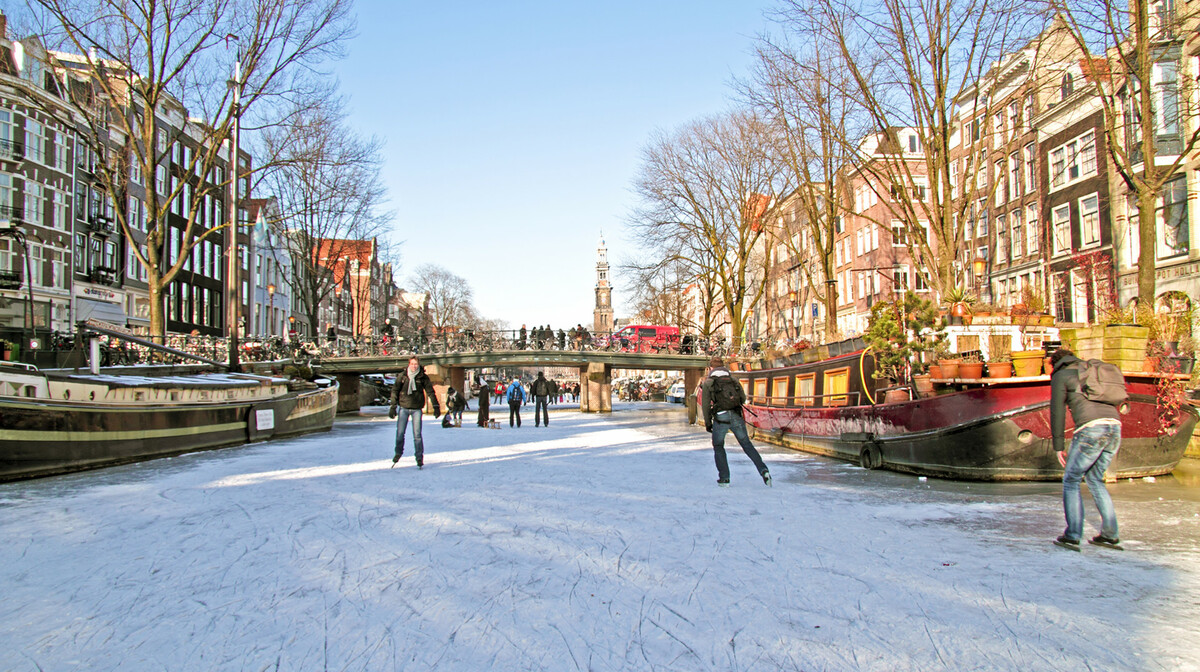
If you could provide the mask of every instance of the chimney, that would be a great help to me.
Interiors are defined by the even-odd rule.
[[[6,30],[6,17],[2,10],[0,10],[0,39],[7,39]]]

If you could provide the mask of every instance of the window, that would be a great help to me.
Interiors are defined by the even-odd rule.
[[[767,378],[760,378],[752,381],[753,388],[752,403],[758,404],[762,404],[766,402],[767,390]]]
[[[1025,191],[1033,194],[1036,190],[1036,164],[1035,160],[1036,152],[1033,142],[1024,146],[1024,157]]]
[[[893,269],[892,278],[893,290],[897,292],[908,289],[908,267],[905,265],[901,265]]]
[[[69,172],[70,165],[69,160],[69,150],[67,138],[63,133],[57,133],[56,140],[53,145],[53,161],[55,169],[64,172]]]
[[[785,377],[776,377],[771,380],[771,405],[782,406],[787,405],[788,395],[787,393],[789,378]]]
[[[1179,132],[1178,62],[1169,61],[1154,64],[1152,76],[1155,123],[1156,130],[1159,135],[1173,135]]]
[[[1004,160],[1002,160],[995,162],[994,167],[995,201],[996,206],[999,207],[1009,199],[1008,193],[1009,187],[1007,183],[1007,172]]]
[[[27,118],[25,122],[25,154],[26,158],[41,163],[45,163],[45,144],[44,127],[38,122]]]
[[[1020,118],[1019,114],[1021,104],[1019,100],[1014,100],[1008,104],[1008,120],[1009,120],[1011,136],[1005,140],[1011,139],[1016,136],[1019,125],[1018,121]]]
[[[1022,254],[1022,241],[1024,229],[1021,221],[1022,213],[1021,209],[1017,209],[1010,213],[1010,258],[1014,260],[1018,259]]]
[[[24,213],[26,221],[41,226],[45,224],[44,213],[44,187],[40,184],[27,180],[25,181],[25,194]]]
[[[1025,133],[1032,130],[1032,124],[1034,108],[1034,103],[1033,96],[1031,94],[1025,98],[1022,120],[1022,127]]]
[[[87,238],[85,234],[80,233],[76,233],[74,237],[74,248],[73,253],[76,272],[84,273],[88,267],[87,258]]]
[[[1002,146],[1005,140],[1006,132],[1006,124],[1003,109],[993,115],[993,148],[998,148]]]
[[[1025,237],[1027,249],[1025,253],[1030,255],[1038,253],[1040,249],[1041,235],[1038,229],[1039,217],[1038,205],[1031,204],[1026,207],[1026,217],[1025,225],[1026,233]]]
[[[982,150],[979,155],[979,159],[975,167],[976,173],[976,189],[984,189],[987,185],[987,172],[986,167],[987,165],[986,150]]]
[[[1050,154],[1051,168],[1051,187],[1056,188],[1096,174],[1095,133],[1090,131],[1063,145],[1052,150]]]
[[[904,222],[897,220],[893,220],[891,224],[892,236],[892,243],[893,247],[906,247],[906,236]]]
[[[815,385],[815,372],[809,374],[797,375],[795,378],[795,397],[797,405],[806,406],[810,406],[814,405]]]
[[[166,178],[166,169],[164,166],[160,165],[155,167],[155,187],[157,194],[164,195],[167,193],[166,188],[167,183]]]
[[[988,212],[986,200],[981,199],[978,203],[978,215],[976,235],[982,237],[987,236],[989,232],[988,221]]]
[[[958,195],[958,184],[959,162],[956,160],[952,160],[949,165],[949,182],[951,187],[952,197],[956,198]]]
[[[918,268],[914,270],[913,277],[913,289],[918,292],[925,292],[930,290],[927,278],[923,272]]]
[[[850,368],[841,368],[843,369],[831,370],[824,372],[824,398],[827,406],[845,406],[848,402],[848,397],[844,395],[848,390],[849,376]]]
[[[996,230],[997,262],[1004,263],[1007,261],[1007,254],[1009,250],[1008,232],[1006,216],[1002,214],[997,216],[996,225]]]
[[[1021,195],[1021,168],[1019,162],[1019,153],[1013,152],[1009,158],[1009,178],[1008,182],[1011,192],[1009,196],[1010,200],[1017,198]]]
[[[1056,255],[1062,254],[1071,250],[1070,208],[1069,204],[1063,204],[1052,209],[1052,220],[1053,252]]]
[[[1189,244],[1186,176],[1181,176],[1165,184],[1160,201],[1161,205],[1156,215],[1156,220],[1159,231],[1157,237],[1158,244],[1157,257],[1161,259],[1187,253]]]
[[[52,214],[52,226],[57,229],[66,230],[69,219],[68,215],[69,195],[67,192],[51,189],[50,191],[53,209]]]
[[[136,154],[130,156],[130,181],[135,184],[141,185],[143,181],[142,167]]]
[[[1065,99],[1073,93],[1073,75],[1069,72],[1065,72],[1060,83],[1060,98]]]
[[[1100,244],[1100,230],[1098,204],[1098,197],[1095,193],[1079,200],[1081,248],[1095,246]]]

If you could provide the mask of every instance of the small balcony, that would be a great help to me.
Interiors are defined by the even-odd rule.
[[[20,223],[24,222],[24,212],[23,208],[19,206],[5,205],[0,204],[0,221],[5,221],[15,223]]]
[[[21,272],[11,271],[0,271],[0,289],[9,290],[20,289],[23,285],[23,278]]]
[[[98,214],[92,214],[87,221],[87,227],[89,231],[103,233],[112,233],[114,229],[112,219],[106,215]]]
[[[88,274],[89,280],[97,284],[110,285],[115,285],[117,278],[117,272],[115,268],[103,266],[96,266],[91,268]]]
[[[18,162],[23,160],[25,156],[25,148],[24,144],[10,140],[0,140],[0,161],[5,161]]]

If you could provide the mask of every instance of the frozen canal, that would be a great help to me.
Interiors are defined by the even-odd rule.
[[[1200,517],[1196,491],[1169,478],[1117,485],[1117,505],[1128,550],[1123,553],[1085,545],[1080,555],[1049,544],[1064,526],[1055,484],[965,485],[879,472],[767,447],[776,487],[765,488],[740,450],[731,452],[733,487],[719,490],[705,432],[685,426],[677,406],[620,403],[611,417],[556,411],[550,428],[510,430],[448,429],[426,422],[426,468],[418,472],[410,454],[389,470],[393,425],[384,415],[339,423],[332,433],[0,487],[0,573],[0,670],[598,670],[1200,670]],[[1088,536],[1098,523],[1089,499]]]

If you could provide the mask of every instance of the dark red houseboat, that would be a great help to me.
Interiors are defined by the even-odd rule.
[[[760,438],[783,446],[860,463],[863,467],[958,479],[981,480],[1060,480],[1063,472],[1052,449],[1049,412],[1050,376],[998,379],[942,380],[930,396],[884,404],[873,376],[874,359],[868,350],[859,349],[819,361],[768,369],[735,372],[748,394],[746,419]],[[1198,419],[1196,409],[1185,403],[1169,422],[1161,420],[1156,400],[1160,376],[1155,374],[1126,374],[1131,403],[1123,420],[1123,443],[1109,470],[1109,476],[1124,478],[1170,473],[1181,460]],[[1068,414],[1067,438],[1074,430]]]

